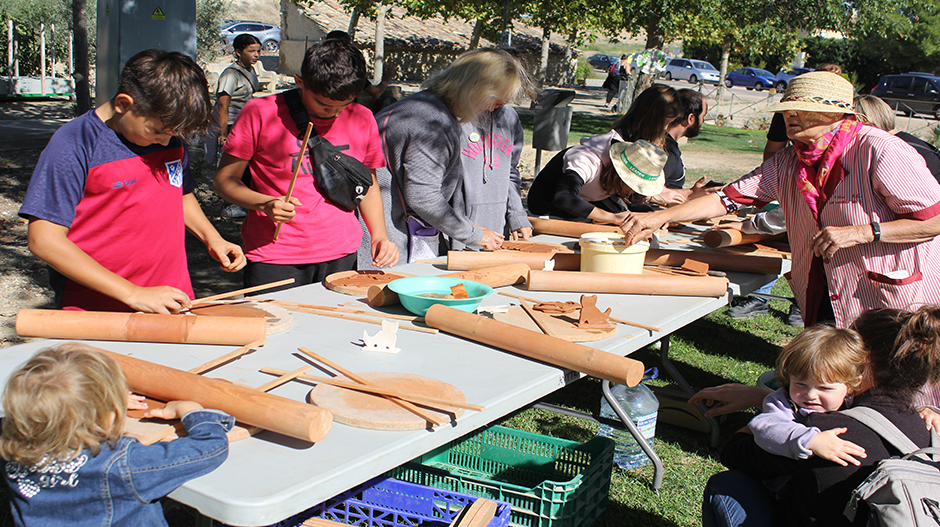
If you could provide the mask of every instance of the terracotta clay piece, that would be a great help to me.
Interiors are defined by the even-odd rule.
[[[395,279],[400,278],[400,276],[392,273],[386,273],[383,271],[374,271],[367,270],[363,271],[357,271],[357,274],[337,279],[333,281],[334,285],[353,287],[368,287],[372,285],[378,285],[385,284]]]
[[[709,269],[709,265],[706,263],[691,259],[686,259],[684,263],[682,264],[681,269],[700,275],[704,276],[708,274]]]
[[[556,252],[571,253],[574,251],[563,245],[543,242],[519,241],[507,240],[502,242],[500,249],[503,250],[517,251],[531,253],[552,253]]]
[[[569,301],[564,302],[558,301],[553,301],[551,302],[541,302],[533,306],[533,309],[542,312],[550,314],[564,314],[571,313],[582,308],[580,303]]]
[[[454,299],[466,299],[470,297],[466,290],[464,284],[458,284],[450,288]]]
[[[586,296],[588,295],[581,295],[581,308],[579,320],[577,327],[582,329],[589,328],[605,328],[610,327],[609,316],[612,308],[608,308],[605,312],[601,312],[596,306],[597,299],[596,295]]]

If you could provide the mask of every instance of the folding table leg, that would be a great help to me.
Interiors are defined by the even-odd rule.
[[[653,490],[658,490],[662,485],[664,470],[662,461],[642,435],[628,415],[624,411],[614,397],[610,389],[611,382],[607,380],[603,380],[601,385],[603,394],[608,403],[644,452],[654,464],[655,470],[653,485]]]

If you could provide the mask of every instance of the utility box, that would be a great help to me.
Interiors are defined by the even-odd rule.
[[[98,0],[97,11],[96,103],[100,104],[116,94],[121,71],[126,61],[141,51],[153,48],[180,52],[196,59],[197,42],[196,33],[196,0]]]
[[[577,93],[572,90],[549,89],[543,91],[532,105],[532,110],[534,111],[532,147],[536,149],[555,151],[562,150],[567,146],[573,110],[569,105]]]

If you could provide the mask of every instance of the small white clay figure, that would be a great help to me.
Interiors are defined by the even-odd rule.
[[[364,350],[388,353],[398,353],[400,349],[394,347],[396,342],[396,334],[399,328],[399,322],[389,322],[386,320],[382,320],[382,329],[373,336],[369,336],[365,330],[362,339]]]
[[[543,263],[543,271],[553,271],[554,269],[555,261],[553,260],[544,260]]]

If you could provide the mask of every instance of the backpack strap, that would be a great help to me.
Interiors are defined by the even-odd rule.
[[[311,121],[301,98],[299,87],[294,89],[285,91],[283,95],[292,119],[295,123],[299,131],[298,138],[302,139],[306,130],[307,125]],[[314,126],[310,136],[317,136],[318,134]]]
[[[921,448],[912,441],[895,425],[886,417],[879,412],[871,408],[860,406],[838,412],[849,416],[865,425],[904,454],[909,454]]]

